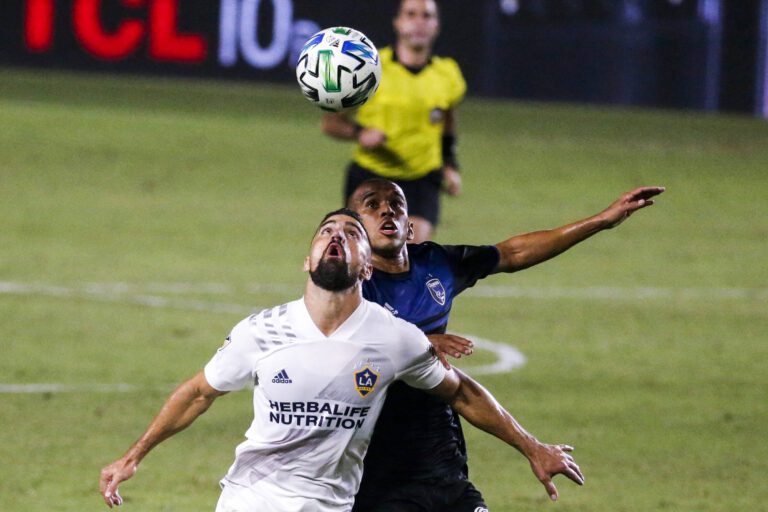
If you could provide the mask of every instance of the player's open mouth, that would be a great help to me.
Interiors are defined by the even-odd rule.
[[[397,234],[398,230],[397,226],[394,222],[390,221],[386,221],[380,225],[380,232],[385,235],[393,235]]]
[[[345,256],[341,245],[336,242],[331,242],[328,246],[325,253],[326,259],[334,259],[343,260]]]

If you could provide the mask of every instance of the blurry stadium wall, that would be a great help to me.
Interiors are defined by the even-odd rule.
[[[768,117],[768,0],[484,0],[477,2],[442,0],[443,32],[437,52],[454,56],[463,67],[472,94],[547,101],[560,101],[715,110],[740,110]],[[2,0],[0,7],[0,64],[11,65],[138,73],[175,74],[285,82],[294,80],[292,66],[303,41],[318,29],[341,24],[363,30],[379,47],[392,42],[391,20],[398,0],[204,0]]]

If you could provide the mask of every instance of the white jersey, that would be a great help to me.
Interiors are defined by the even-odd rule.
[[[226,343],[205,367],[205,376],[210,385],[220,391],[233,391],[254,383],[254,419],[246,434],[247,440],[237,447],[235,461],[222,482],[228,487],[242,486],[258,498],[260,512],[332,512],[350,510],[361,479],[363,459],[389,386],[394,380],[402,380],[415,388],[430,389],[442,382],[446,371],[433,355],[428,340],[417,327],[395,317],[378,305],[364,300],[352,315],[331,335],[326,337],[313,323],[303,298],[249,317],[236,325]]]

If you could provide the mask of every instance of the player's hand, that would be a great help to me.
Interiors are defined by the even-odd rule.
[[[560,474],[564,475],[571,480],[579,485],[584,485],[584,477],[578,465],[570,453],[574,450],[571,446],[562,444],[558,445],[552,445],[539,443],[533,451],[527,455],[531,467],[533,472],[537,478],[544,486],[551,500],[555,501],[558,497],[558,492],[552,480],[555,475]]]
[[[442,186],[446,193],[451,196],[457,196],[461,193],[462,187],[462,181],[460,173],[452,166],[445,166],[443,169],[443,179]]]
[[[357,139],[359,144],[366,149],[374,149],[383,145],[386,141],[386,134],[381,130],[374,128],[363,128],[360,132]]]
[[[426,336],[432,345],[439,360],[446,369],[450,370],[451,366],[447,359],[448,355],[458,359],[465,355],[472,355],[474,343],[470,340],[454,334],[431,334]]]
[[[616,227],[629,217],[631,214],[640,209],[653,205],[654,201],[652,198],[664,192],[666,187],[640,187],[625,193],[600,214],[605,220],[610,228]]]
[[[102,469],[100,477],[100,491],[105,502],[110,508],[121,505],[123,501],[118,491],[118,485],[122,482],[130,478],[135,474],[137,467],[134,463],[125,461],[124,459],[120,459]]]

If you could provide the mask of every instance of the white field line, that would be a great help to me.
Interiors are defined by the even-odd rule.
[[[482,298],[517,298],[551,300],[556,299],[601,300],[643,301],[658,300],[701,300],[724,301],[736,300],[757,301],[768,301],[768,288],[714,287],[707,287],[695,288],[691,287],[679,288],[649,287],[613,287],[605,286],[583,287],[540,287],[492,286],[483,286],[467,290],[467,295]]]
[[[7,282],[0,282],[0,294],[43,296],[50,297],[73,298],[124,304],[134,304],[157,308],[165,308],[186,309],[218,313],[246,314],[253,309],[243,305],[186,299],[172,299],[156,295],[140,294],[133,293],[128,289],[123,289],[120,284],[102,285],[87,285],[82,288],[73,288],[42,284],[31,284]]]
[[[102,384],[98,383],[86,384],[38,383],[19,384],[0,383],[0,394],[82,393],[86,392],[97,393],[124,393],[144,390],[145,388],[134,384],[122,383]],[[497,361],[486,365],[463,368],[465,372],[475,376],[480,375],[507,373],[523,366],[526,362],[525,356],[515,348],[505,344],[482,338],[469,334],[463,334],[453,333],[472,340],[477,348],[489,351],[495,354]],[[172,390],[173,386],[163,386],[163,389]]]
[[[173,307],[221,312],[242,313],[252,309],[242,305],[184,299],[178,300],[152,294],[175,295],[200,294],[211,295],[228,295],[240,293],[271,293],[289,295],[300,294],[301,288],[283,284],[261,284],[237,287],[219,283],[148,283],[139,285],[127,283],[88,283],[78,288],[60,286],[41,283],[23,283],[0,281],[0,294],[34,295],[85,298],[113,302],[125,302],[158,307]],[[468,297],[495,299],[513,298],[551,300],[561,299],[646,301],[655,300],[702,300],[725,301],[741,300],[763,302],[768,300],[768,288],[720,287],[615,287],[605,286],[583,287],[543,287],[497,286],[482,284],[465,292]]]
[[[123,383],[101,384],[97,383],[85,384],[40,383],[22,384],[12,384],[0,383],[0,394],[34,394],[57,393],[95,392],[100,393],[118,393],[135,391],[141,389],[137,386],[132,384]]]
[[[497,361],[490,364],[479,366],[473,366],[461,369],[472,375],[483,375],[503,373],[507,373],[525,365],[526,359],[524,355],[512,346],[483,338],[470,334],[464,334],[454,333],[473,341],[476,348],[478,348],[492,352],[496,355]]]
[[[24,295],[82,299],[122,304],[134,304],[149,307],[183,309],[216,313],[247,314],[261,308],[236,304],[168,297],[150,294],[182,295],[191,294],[226,295],[242,292],[290,294],[297,291],[288,285],[274,284],[256,285],[240,289],[227,285],[215,283],[153,283],[138,285],[127,283],[90,283],[78,288],[38,283],[0,282],[0,295]],[[468,295],[479,298],[517,298],[547,300],[562,299],[646,301],[659,300],[705,300],[726,301],[741,300],[763,302],[768,300],[768,288],[714,288],[606,287],[546,287],[490,286],[484,285],[467,291]],[[130,392],[139,389],[136,385],[123,383],[107,384],[84,384],[72,385],[56,383],[16,384],[0,384],[0,393]],[[494,363],[466,370],[476,375],[508,372],[525,364],[525,356],[509,345],[469,335],[464,335],[474,341],[478,348],[493,352],[498,360]]]
[[[259,309],[235,304],[228,304],[195,300],[176,299],[144,294],[134,294],[139,288],[135,286],[123,283],[90,284],[80,289],[52,285],[0,282],[0,294],[21,295],[87,299],[105,302],[135,304],[157,308],[167,308],[190,309],[200,311],[244,314]],[[104,384],[85,384],[71,385],[59,383],[36,383],[24,384],[0,383],[0,393],[23,394],[90,392],[107,393],[133,392],[140,388],[136,385],[124,383]],[[477,348],[493,352],[497,359],[496,363],[465,369],[469,374],[480,375],[508,372],[524,365],[526,360],[522,353],[508,345],[472,335],[462,335],[473,340]],[[234,291],[222,285],[202,285],[198,287],[190,284],[152,285],[148,286],[156,293],[230,293]]]

